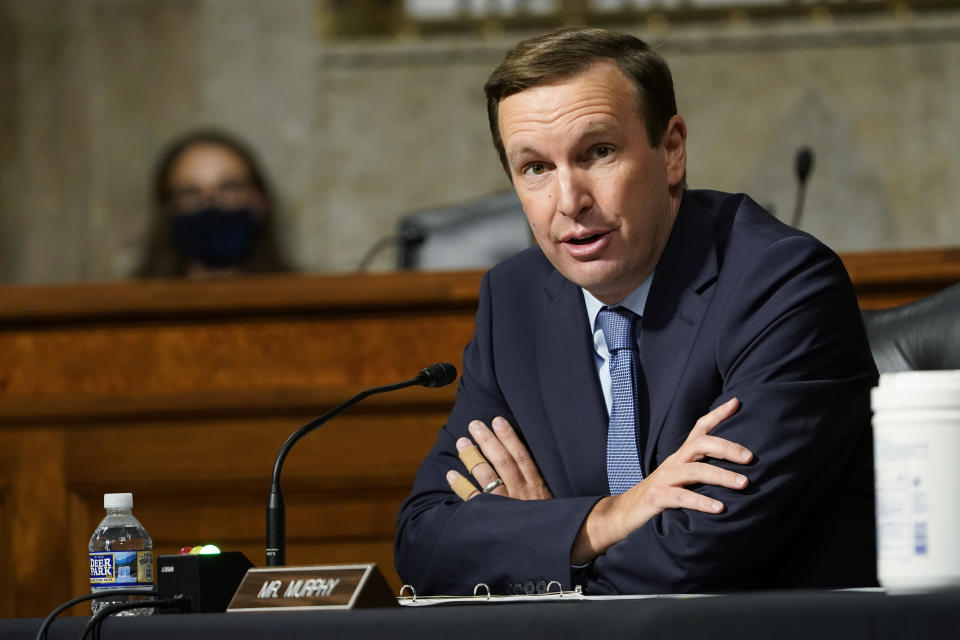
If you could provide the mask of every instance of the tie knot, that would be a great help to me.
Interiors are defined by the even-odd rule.
[[[607,345],[608,351],[612,353],[622,349],[632,349],[636,347],[634,327],[638,316],[631,311],[623,307],[608,308],[604,307],[599,313],[597,319],[598,324],[602,331]]]

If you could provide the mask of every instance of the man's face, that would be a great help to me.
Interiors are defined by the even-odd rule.
[[[512,179],[535,238],[546,256],[560,273],[607,304],[619,302],[651,274],[669,237],[680,202],[685,165],[685,125],[679,115],[672,118],[658,146],[651,147],[639,112],[635,87],[613,63],[602,62],[571,78],[525,90],[501,100],[499,107],[499,126]]]

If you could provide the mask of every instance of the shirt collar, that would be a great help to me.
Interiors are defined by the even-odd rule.
[[[643,316],[646,302],[653,277],[653,272],[648,277],[648,278],[622,300],[618,303],[610,305],[606,305],[597,299],[585,289],[581,288],[588,315],[589,325],[593,331],[597,330],[596,324],[596,319],[601,309],[606,306],[612,308],[618,306],[624,307],[641,317]]]

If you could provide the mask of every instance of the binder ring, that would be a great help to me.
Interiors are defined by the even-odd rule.
[[[546,587],[545,593],[549,594],[552,585],[556,585],[558,589],[558,594],[561,598],[563,595],[562,586],[560,582],[555,580],[551,580]]]
[[[476,598],[479,595],[478,592],[482,586],[486,591],[486,599],[490,599],[491,595],[489,587],[486,583],[477,583],[474,588],[473,594]]]
[[[405,592],[409,590],[412,601],[416,603],[416,598],[417,598],[415,589],[412,585],[404,584],[401,589],[399,595],[400,597],[404,597]]]

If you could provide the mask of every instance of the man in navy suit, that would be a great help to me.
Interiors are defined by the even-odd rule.
[[[868,392],[877,379],[852,286],[838,257],[809,235],[781,224],[746,196],[685,189],[687,126],[677,113],[670,73],[662,58],[633,36],[594,29],[565,29],[526,41],[511,50],[486,85],[491,130],[500,159],[520,198],[538,245],[493,268],[483,279],[473,341],[467,346],[455,407],[423,464],[398,519],[395,560],[400,576],[423,594],[463,594],[483,581],[496,593],[541,591],[550,580],[594,594],[708,592],[763,588],[872,586],[876,584],[872,451]],[[627,347],[614,346],[600,320],[613,314],[629,319]],[[634,352],[628,369],[616,361],[625,350]],[[621,446],[623,423],[630,429],[626,453]]]

